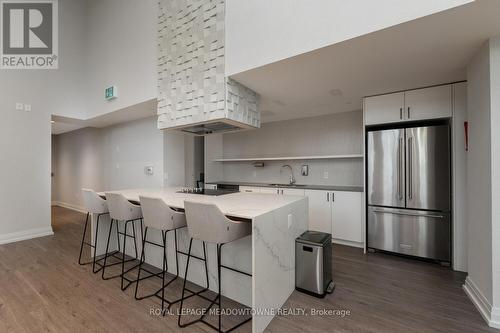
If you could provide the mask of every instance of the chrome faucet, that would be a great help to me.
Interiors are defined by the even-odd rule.
[[[284,165],[282,165],[281,168],[288,167],[290,169],[290,173],[289,184],[291,185],[295,183],[296,182],[293,175],[293,169],[290,165],[286,164]],[[281,172],[281,169],[280,170]]]

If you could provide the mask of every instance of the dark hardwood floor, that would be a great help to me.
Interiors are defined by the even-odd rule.
[[[159,299],[136,301],[133,297],[133,288],[121,292],[118,279],[102,281],[99,274],[92,274],[90,266],[78,266],[77,260],[84,215],[64,208],[54,207],[52,211],[55,235],[6,245],[0,245],[0,332],[213,332],[208,327],[198,324],[186,329],[177,328],[177,317],[173,315],[159,316],[151,314],[150,310],[159,308]],[[382,254],[363,255],[362,250],[343,246],[334,246],[334,276],[336,291],[321,300],[294,291],[284,308],[304,309],[306,315],[281,315],[275,318],[268,328],[270,332],[499,332],[487,326],[461,288],[466,275],[439,266]],[[337,311],[329,314],[312,315],[311,309]],[[159,281],[148,281],[144,285],[145,291],[159,285]],[[173,291],[169,291],[169,298],[175,298],[180,288],[180,279]],[[239,332],[251,332],[251,323],[240,327]]]

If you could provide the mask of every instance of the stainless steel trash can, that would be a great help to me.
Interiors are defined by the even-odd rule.
[[[324,297],[326,293],[332,293],[334,286],[332,279],[332,250],[331,235],[326,233],[313,231],[306,231],[295,240],[295,253],[296,267],[295,274],[296,290],[318,297]]]

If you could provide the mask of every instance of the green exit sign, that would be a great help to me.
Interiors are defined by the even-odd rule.
[[[118,93],[117,88],[118,87],[112,86],[105,88],[105,99],[108,100],[112,100],[118,97]]]

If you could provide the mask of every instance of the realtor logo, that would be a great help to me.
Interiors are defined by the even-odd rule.
[[[18,0],[1,0],[1,44],[1,57],[0,68],[5,69],[58,69],[58,29],[57,0],[20,1]]]

